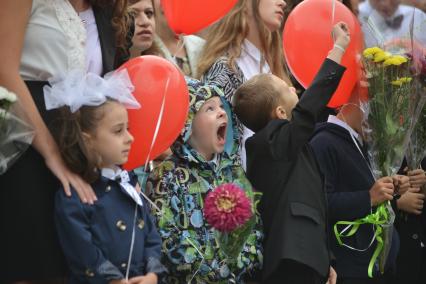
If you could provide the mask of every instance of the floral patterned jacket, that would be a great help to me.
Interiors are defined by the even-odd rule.
[[[219,88],[204,86],[199,81],[191,80],[188,83],[190,91],[190,109],[187,122],[180,136],[172,147],[173,155],[162,163],[152,172],[148,180],[148,188],[151,188],[151,197],[160,210],[154,210],[160,235],[163,241],[163,262],[169,270],[169,275],[165,282],[172,284],[177,283],[244,283],[244,279],[252,279],[262,268],[263,250],[261,246],[263,234],[258,223],[250,235],[237,261],[231,262],[226,259],[215,238],[215,230],[210,227],[203,217],[203,205],[205,196],[212,190],[223,183],[233,182],[245,190],[251,190],[252,187],[241,167],[235,162],[236,150],[235,143],[230,143],[224,152],[216,155],[216,159],[212,161],[207,161],[192,148],[187,142],[191,132],[192,120],[195,114],[205,101],[212,96],[223,96]],[[233,130],[228,132],[227,140],[234,142],[238,135],[235,125],[231,123]]]

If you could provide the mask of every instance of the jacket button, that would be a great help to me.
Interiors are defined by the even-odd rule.
[[[145,224],[144,220],[143,219],[139,219],[138,224],[139,229],[143,229]]]
[[[109,185],[108,185],[105,190],[105,192],[109,192],[111,190],[111,186]]]
[[[88,268],[85,272],[86,276],[89,277],[94,277],[95,275],[93,271],[89,269]]]
[[[415,241],[416,240],[418,239],[418,235],[417,234],[413,234],[412,237]]]
[[[127,263],[123,263],[119,266],[121,266],[121,268],[126,268],[127,267]]]
[[[121,231],[125,231],[126,230],[126,226],[124,222],[125,221],[119,220],[116,224],[117,228]]]

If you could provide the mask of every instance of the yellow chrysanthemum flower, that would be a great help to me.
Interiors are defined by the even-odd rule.
[[[402,64],[407,62],[409,60],[405,57],[400,55],[394,55],[389,58],[385,60],[384,65],[385,66],[393,65],[398,66]]]
[[[384,61],[384,66],[388,66],[392,65],[397,66],[401,65],[403,62],[402,63],[401,59],[397,58],[393,56],[389,58]]]
[[[394,55],[393,58],[397,58],[399,60],[403,63],[405,63],[409,60],[405,57],[400,55]]]
[[[367,58],[373,58],[376,53],[383,52],[383,50],[378,47],[370,47],[372,48],[368,48],[363,51],[363,56]]]
[[[374,55],[374,62],[378,63],[386,60],[392,56],[392,54],[388,52],[382,52],[384,51],[380,52],[379,52]]]
[[[395,80],[391,82],[392,85],[401,87],[403,83],[404,82],[402,82],[399,80]]]
[[[410,77],[404,77],[399,80],[403,83],[408,83],[412,81],[412,78]]]
[[[412,78],[410,77],[404,77],[400,78],[391,82],[392,85],[401,87],[404,83],[408,83],[412,81]]]

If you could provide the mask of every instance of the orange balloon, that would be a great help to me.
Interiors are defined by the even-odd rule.
[[[144,165],[149,153],[149,160],[152,160],[165,151],[173,143],[180,133],[187,118],[189,103],[189,92],[183,75],[175,65],[162,58],[154,56],[142,56],[130,60],[121,66],[119,70],[124,68],[128,71],[130,79],[135,87],[134,96],[141,105],[141,109],[128,109],[130,131],[134,138],[127,163],[124,166],[125,169],[130,170],[138,167]],[[160,122],[157,135],[151,150],[158,121]]]
[[[339,1],[331,0],[305,0],[293,9],[286,21],[283,34],[283,42],[284,54],[290,70],[300,84],[305,88],[310,85],[327,55],[332,48],[334,43],[331,35],[332,27],[337,23],[341,21],[345,22],[349,27],[351,37],[351,41],[342,59],[341,65],[347,68],[341,81],[328,106],[333,108],[341,106],[347,102],[356,83],[359,79],[360,69],[359,56],[362,50],[363,44],[362,34],[360,25],[357,19],[349,9]],[[332,23],[333,1],[335,6],[334,20]]]
[[[165,16],[170,27],[176,34],[192,34],[197,32],[217,21],[229,12],[239,0],[161,0],[161,3]]]

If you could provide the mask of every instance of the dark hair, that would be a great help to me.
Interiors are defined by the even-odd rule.
[[[240,121],[248,128],[255,132],[260,130],[265,127],[272,117],[273,110],[278,106],[281,101],[280,93],[273,84],[272,75],[270,74],[259,74],[244,83],[238,88],[233,97],[233,105],[234,111]]]
[[[104,117],[105,113],[104,106],[111,101],[107,99],[107,102],[100,106],[83,106],[77,111],[73,113],[70,111],[69,107],[64,107],[60,109],[60,117],[55,124],[55,137],[58,143],[60,149],[61,155],[69,169],[83,178],[86,182],[91,183],[95,181],[99,176],[99,174],[96,170],[98,162],[98,159],[95,154],[88,149],[84,136],[84,133],[90,134],[95,131],[100,120]]]
[[[91,5],[102,9],[110,8],[112,13],[111,16],[111,23],[115,33],[115,40],[116,46],[120,53],[126,53],[128,48],[128,34],[130,30],[131,25],[131,21],[130,16],[127,9],[128,5],[128,0],[89,0]]]

